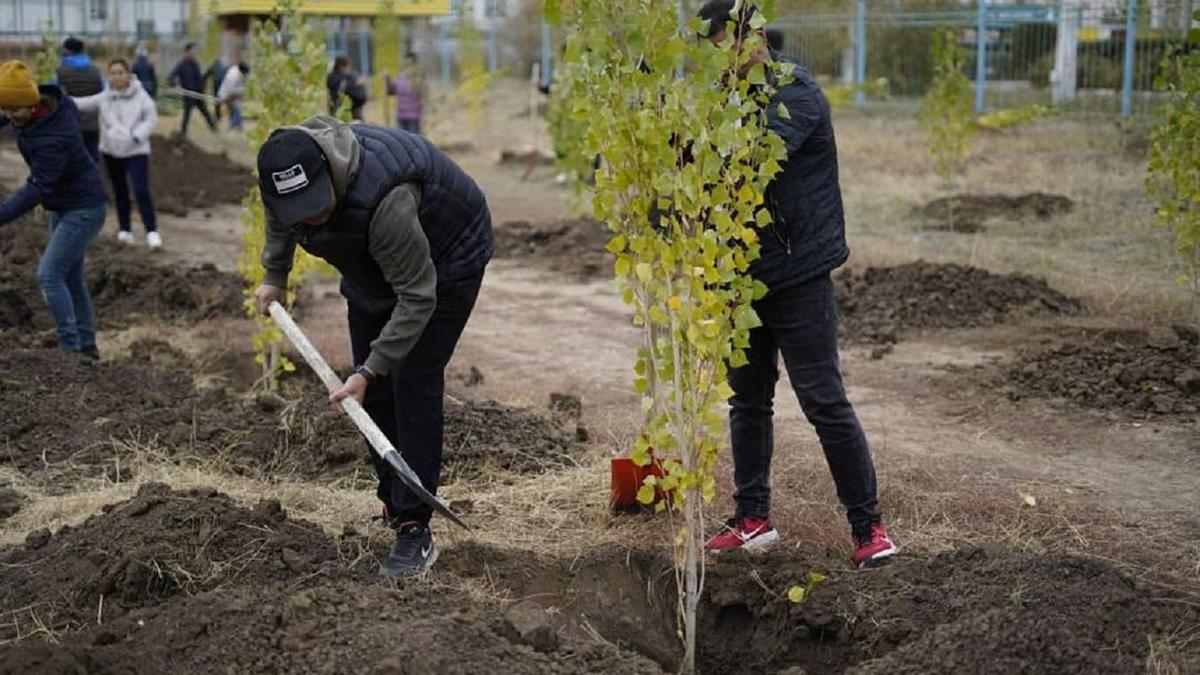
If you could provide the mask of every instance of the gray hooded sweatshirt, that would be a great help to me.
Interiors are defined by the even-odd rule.
[[[436,306],[437,277],[428,242],[418,217],[418,206],[421,195],[420,186],[405,183],[393,189],[378,206],[369,225],[368,252],[381,269],[398,297],[390,318],[378,337],[371,344],[372,350],[364,365],[378,375],[388,375],[392,365],[404,359],[421,336]],[[361,148],[349,125],[331,124],[332,119],[316,117],[295,128],[305,132],[320,146],[329,163],[336,198],[341,201],[359,165]],[[286,289],[297,243],[290,232],[267,211],[266,238],[262,261],[266,271],[265,284]]]

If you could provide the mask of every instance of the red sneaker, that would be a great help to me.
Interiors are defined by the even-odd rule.
[[[719,552],[733,550],[763,550],[779,540],[779,534],[770,524],[769,520],[757,518],[736,518],[727,520],[718,533],[708,540],[705,545],[706,550],[713,552]]]
[[[853,559],[855,564],[858,568],[864,568],[873,567],[885,564],[891,561],[897,553],[898,549],[889,536],[885,527],[882,523],[874,523],[869,532],[861,536],[854,535],[855,550]]]

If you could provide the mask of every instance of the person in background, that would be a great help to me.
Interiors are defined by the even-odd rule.
[[[230,69],[220,57],[215,58],[203,75],[203,80],[209,82],[211,87],[211,92],[214,97],[220,99],[219,90]],[[219,121],[223,119],[224,113],[222,102],[219,99],[214,105],[214,110],[215,118]]]
[[[141,84],[143,89],[151,99],[155,99],[157,95],[157,77],[155,68],[149,59],[148,52],[144,44],[139,43],[136,50],[136,57],[131,69],[131,71],[137,78]]]
[[[362,111],[367,101],[366,89],[359,80],[359,76],[350,67],[349,60],[342,55],[335,58],[333,67],[327,76],[326,83],[329,95],[329,107],[330,115],[336,116],[341,105],[343,96],[349,100],[352,120],[363,121]]]
[[[0,127],[12,124],[19,152],[31,171],[27,183],[0,204],[0,224],[8,223],[41,204],[50,214],[50,236],[37,268],[36,276],[55,323],[58,342],[63,349],[90,360],[99,359],[92,308],[84,273],[85,253],[103,226],[107,200],[97,166],[84,145],[76,107],[57,85],[37,86],[27,66],[18,60],[0,64]]]
[[[410,52],[406,57],[406,62],[410,66],[393,79],[390,75],[385,75],[386,89],[388,95],[396,97],[396,115],[397,125],[400,129],[417,134],[421,134],[421,121],[423,113],[423,104],[426,94],[424,80],[420,73],[417,56]]]
[[[194,94],[202,94],[203,84],[203,77],[196,56],[194,43],[188,43],[185,47],[184,55],[168,76],[168,84],[173,87],[177,86]],[[183,108],[181,127],[181,135],[186,137],[190,119],[193,109],[198,109],[213,132],[217,131],[216,124],[208,110],[205,100],[185,95],[182,100]]]
[[[75,104],[83,111],[98,112],[100,121],[100,149],[115,198],[119,229],[118,240],[125,245],[133,242],[129,188],[131,181],[139,213],[146,232],[146,243],[151,250],[162,247],[162,240],[156,225],[156,215],[150,188],[149,169],[150,139],[157,122],[156,106],[138,79],[132,76],[128,63],[123,59],[117,58],[110,61],[107,73],[109,87],[99,94],[87,97],[74,97]]]
[[[243,122],[240,107],[240,102],[244,98],[246,90],[246,76],[249,71],[248,65],[242,62],[229,69],[222,82],[217,95],[229,112],[229,129],[234,130],[241,130]]]
[[[88,96],[97,94],[104,89],[104,81],[99,70],[85,52],[85,44],[78,38],[72,36],[65,39],[62,44],[63,59],[56,73],[56,82],[64,94],[72,96]],[[100,137],[98,115],[93,112],[81,114],[80,123],[85,146],[95,162],[100,162],[99,143]]]

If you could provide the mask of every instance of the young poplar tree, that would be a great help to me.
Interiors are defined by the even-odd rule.
[[[568,29],[566,61],[576,64],[566,75],[581,81],[568,113],[585,123],[585,156],[603,155],[603,164],[596,177],[592,211],[614,231],[608,249],[616,255],[615,275],[644,339],[636,355],[634,388],[641,397],[646,422],[632,454],[637,464],[662,461],[665,478],[648,478],[638,497],[652,503],[657,488],[672,496],[657,507],[670,514],[684,649],[682,671],[695,671],[697,612],[705,577],[704,544],[705,503],[714,496],[714,468],[719,452],[727,446],[722,405],[732,393],[727,381],[728,368],[744,364],[750,329],[761,325],[750,304],[767,290],[748,275],[749,264],[759,256],[758,228],[771,223],[763,193],[787,156],[781,139],[767,131],[765,113],[774,85],[791,75],[779,64],[771,64],[773,77],[769,83],[767,66],[749,69],[745,80],[737,75],[747,53],[762,43],[754,34],[738,54],[730,36],[720,49],[696,37],[701,28],[696,18],[680,31],[677,0],[563,0],[547,3],[548,14]],[[766,22],[761,12],[750,24],[757,29]]]
[[[392,117],[393,111],[387,103],[387,90],[384,74],[389,73],[394,77],[400,64],[400,20],[396,13],[396,0],[381,0],[373,21],[372,40],[375,54],[374,97],[380,104],[383,126],[391,126],[393,122]]]
[[[929,150],[944,181],[949,184],[955,175],[961,171],[969,149],[969,141],[976,131],[971,83],[963,72],[965,59],[958,47],[955,34],[952,28],[934,31],[930,54],[934,69],[934,79],[921,104],[918,124],[927,133]]]
[[[1146,185],[1149,193],[1157,202],[1158,222],[1173,235],[1178,255],[1186,269],[1183,280],[1200,301],[1200,50],[1193,49],[1188,52],[1169,55],[1165,61],[1163,71],[1156,83],[1159,89],[1167,92],[1168,99],[1159,122],[1152,132],[1152,146]],[[1190,31],[1189,42],[1200,45],[1200,28]],[[1200,11],[1196,11],[1195,21],[1200,21]]]
[[[255,156],[272,131],[281,126],[296,125],[320,111],[323,97],[326,56],[325,45],[310,23],[301,20],[299,0],[278,0],[274,12],[275,18],[256,26],[252,34],[249,47],[257,76],[248,77],[246,101],[259,109],[257,122],[247,133],[250,149]],[[293,370],[294,366],[278,352],[282,336],[271,320],[258,316],[255,310],[254,291],[265,279],[261,259],[265,238],[265,214],[257,182],[244,200],[243,221],[245,226],[242,255],[238,265],[247,282],[246,299],[247,312],[258,322],[258,330],[252,338],[256,361],[265,367],[261,384],[272,391],[276,388],[280,370]],[[307,273],[317,266],[316,259],[299,249],[289,282],[293,291]]]
[[[38,84],[47,84],[54,80],[60,59],[59,47],[53,27],[53,22],[47,20],[41,33],[41,46],[35,57],[34,68],[35,79]]]

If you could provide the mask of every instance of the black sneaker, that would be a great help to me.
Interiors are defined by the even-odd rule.
[[[395,578],[405,578],[419,575],[429,569],[437,559],[438,553],[434,540],[427,525],[417,521],[409,521],[399,525],[396,529],[396,539],[390,554],[380,567],[380,575]]]
[[[79,353],[83,358],[95,361],[100,361],[100,353],[97,347],[92,346],[82,349]]]

